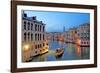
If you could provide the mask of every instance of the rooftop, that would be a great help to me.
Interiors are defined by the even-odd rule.
[[[36,19],[36,16],[31,17],[27,17],[27,14],[23,14],[22,17],[22,19],[30,21],[37,23],[44,25],[45,25],[43,22]]]

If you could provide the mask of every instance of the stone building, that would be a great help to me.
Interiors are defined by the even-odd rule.
[[[69,43],[74,43],[75,41],[75,37],[74,37],[76,30],[76,28],[70,28],[69,30],[65,32],[66,37],[65,35],[65,41]]]
[[[22,15],[22,60],[23,62],[28,61],[34,56],[35,56],[48,52],[48,44],[47,43],[49,42],[46,42],[45,37],[45,25],[42,21],[38,21],[36,17],[37,16],[30,17],[26,16],[28,15],[24,13]]]
[[[90,46],[90,24],[89,23],[85,23],[85,24],[80,25],[77,27],[70,28],[69,30],[65,32],[66,37],[65,35],[65,41],[68,43],[76,43],[77,40],[80,40],[80,46]],[[77,43],[78,43],[78,42],[77,41]]]
[[[87,23],[80,25],[77,29],[77,33],[78,35],[81,40],[81,46],[89,46],[90,44],[90,24],[88,23]]]

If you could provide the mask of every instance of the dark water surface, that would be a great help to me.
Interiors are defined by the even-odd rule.
[[[90,47],[82,47],[78,46],[75,44],[70,43],[66,43],[58,41],[49,41],[49,49],[48,53],[46,53],[42,55],[34,57],[32,61],[34,62],[47,61],[54,61],[67,60],[78,60],[89,59],[90,57]],[[58,48],[64,48],[64,52],[62,56],[58,58],[55,57],[55,50]]]

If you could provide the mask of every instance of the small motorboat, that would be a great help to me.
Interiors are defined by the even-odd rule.
[[[62,56],[64,52],[64,48],[58,48],[57,50],[56,48],[55,56],[58,57]]]

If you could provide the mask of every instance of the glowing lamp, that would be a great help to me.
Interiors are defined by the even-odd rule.
[[[29,45],[24,45],[23,49],[24,47],[24,51],[30,50],[28,49],[30,48]]]

